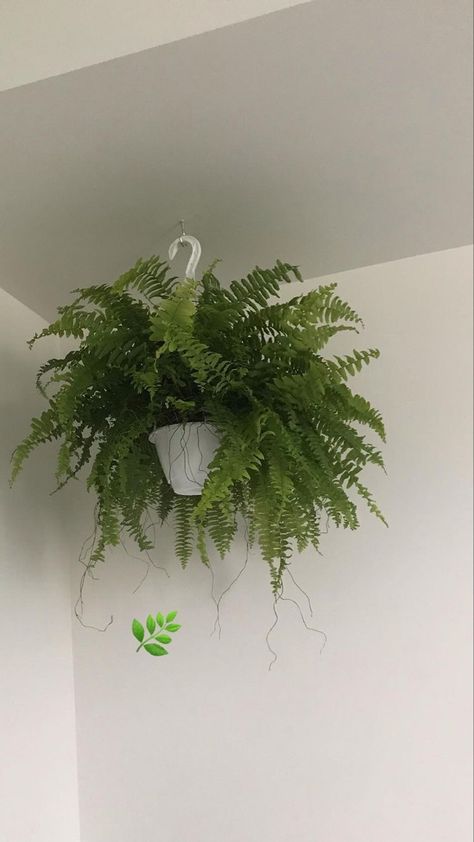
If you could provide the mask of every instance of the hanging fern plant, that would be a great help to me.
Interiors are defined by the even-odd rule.
[[[279,261],[273,269],[256,269],[245,278],[223,289],[211,267],[200,280],[171,278],[168,264],[155,257],[140,261],[113,284],[78,289],[72,304],[59,308],[57,320],[30,341],[30,345],[46,335],[76,339],[78,348],[41,366],[36,384],[49,405],[32,423],[30,433],[13,453],[12,482],[34,447],[53,440],[60,441],[56,477],[59,488],[89,465],[87,486],[96,496],[97,539],[90,556],[90,564],[103,560],[106,548],[118,544],[123,530],[144,550],[152,549],[148,518],[164,520],[174,513],[177,556],[185,566],[195,545],[207,565],[209,538],[222,556],[229,550],[237,528],[237,515],[245,517],[251,539],[257,539],[269,568],[273,591],[278,594],[293,547],[319,546],[321,516],[328,516],[336,525],[354,529],[359,525],[355,496],[360,495],[379,519],[384,518],[360,477],[366,464],[383,465],[382,455],[360,430],[363,424],[384,440],[384,424],[378,411],[346,385],[349,378],[380,354],[375,348],[333,358],[322,352],[333,336],[342,331],[357,331],[363,323],[354,310],[337,296],[335,283],[279,303],[280,284],[302,279],[297,267]],[[173,492],[148,436],[158,427],[191,422],[211,425],[219,439],[201,494],[184,495]]]

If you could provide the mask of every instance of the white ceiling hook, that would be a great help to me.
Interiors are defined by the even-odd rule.
[[[192,248],[191,256],[188,262],[186,269],[185,276],[194,280],[197,266],[201,256],[201,246],[198,240],[193,236],[182,233],[179,237],[175,239],[169,248],[169,259],[173,260],[176,255],[179,246],[188,243]]]

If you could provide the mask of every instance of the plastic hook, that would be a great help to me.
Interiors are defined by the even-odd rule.
[[[192,250],[190,258],[187,265],[185,274],[186,278],[195,279],[196,268],[201,256],[201,246],[199,242],[195,237],[188,235],[184,232],[184,223],[182,219],[180,222],[182,230],[180,236],[173,241],[169,248],[169,259],[173,260],[176,255],[179,246],[182,245],[189,244]]]

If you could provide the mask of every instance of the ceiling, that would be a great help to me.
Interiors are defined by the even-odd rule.
[[[255,264],[272,264],[277,257],[299,263],[306,278],[472,242],[471,103],[471,4],[465,0],[398,0],[397,4],[371,0],[318,0],[0,93],[0,165],[2,192],[0,215],[0,285],[48,319],[74,286],[111,280],[142,255],[164,253],[178,232],[177,221],[184,216],[188,231],[202,239],[204,264],[220,256],[223,279],[244,274]]]
[[[174,41],[299,4],[308,0],[103,0],[27,0],[3,0],[0,4],[0,33],[9,34],[1,43],[0,78],[0,91]]]

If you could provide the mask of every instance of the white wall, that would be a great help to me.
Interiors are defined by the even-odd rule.
[[[170,530],[165,530],[155,556],[169,570],[170,578],[153,568],[139,591],[133,592],[145,570],[144,563],[119,552],[98,571],[101,579],[87,588],[85,621],[102,625],[112,612],[115,620],[105,634],[74,626],[80,798],[83,842],[125,842],[154,837],[200,842],[463,842],[471,840],[469,806],[471,787],[470,753],[471,467],[471,248],[460,248],[339,274],[340,289],[362,313],[368,327],[359,345],[379,345],[384,356],[359,377],[360,387],[385,414],[389,437],[386,456],[389,477],[374,473],[371,483],[390,522],[389,531],[367,514],[358,533],[331,530],[322,542],[323,557],[309,551],[294,560],[293,572],[313,598],[314,622],[328,634],[328,644],[320,655],[320,637],[303,629],[293,604],[284,602],[272,641],[280,656],[269,674],[265,635],[273,619],[267,572],[254,550],[247,570],[222,604],[222,640],[209,636],[214,620],[210,575],[195,558],[183,573],[172,554]],[[182,625],[168,658],[154,659],[136,650],[129,629],[131,618],[178,608]],[[70,552],[73,557],[88,530],[91,502],[76,485],[65,496],[70,510]],[[243,561],[242,542],[227,561],[216,565],[216,592],[223,588]]]
[[[50,451],[36,454],[13,490],[8,488],[9,460],[13,448],[27,431],[31,415],[38,412],[41,402],[33,387],[36,370],[46,357],[57,355],[56,342],[46,340],[42,348],[29,352],[25,341],[46,322],[0,289],[0,522],[0,839],[4,842],[79,842],[76,745],[71,640],[70,575],[69,555],[61,523],[62,503],[47,495],[52,488]]]

